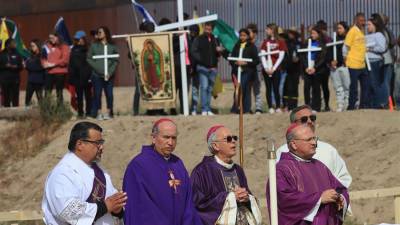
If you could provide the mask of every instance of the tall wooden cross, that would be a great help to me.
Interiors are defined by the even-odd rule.
[[[182,30],[186,27],[197,24],[201,24],[207,22],[217,20],[219,16],[215,15],[206,16],[184,21],[183,0],[177,0],[178,22],[156,27],[155,30],[157,32],[170,30],[178,28]],[[186,56],[185,58],[185,35],[181,35],[179,41],[180,39],[180,57],[181,63],[182,91],[184,115],[187,116],[189,115],[188,90],[187,83]]]
[[[333,57],[334,61],[337,61],[337,45],[341,45],[344,44],[344,41],[337,41],[337,36],[336,32],[333,32],[333,41],[329,43],[326,44],[327,47],[333,47]]]
[[[264,69],[271,70],[274,66],[271,55],[278,54],[280,54],[281,51],[277,50],[273,51],[271,51],[271,47],[269,41],[267,44],[267,51],[263,50],[262,49],[258,56],[262,58]],[[266,60],[265,66],[264,64],[264,60]],[[267,59],[265,59],[265,56],[267,56]]]
[[[110,79],[111,74],[109,74],[108,69],[108,59],[114,58],[118,58],[120,57],[119,54],[108,54],[108,44],[104,45],[104,54],[102,55],[95,55],[91,58],[96,59],[104,59],[104,77],[105,81],[108,81],[109,77]]]
[[[181,30],[192,25],[201,24],[219,19],[217,14],[215,14],[188,20],[184,20],[183,4],[183,0],[177,0],[178,22],[159,26],[155,26],[155,32],[159,32],[173,30],[178,28]],[[185,116],[189,115],[188,91],[187,82],[186,57],[185,56],[185,35],[180,35],[179,42],[180,40],[180,50],[181,72],[182,87],[183,107],[183,111]],[[125,38],[130,35],[117,35],[112,38]]]
[[[312,40],[310,39],[308,39],[308,47],[304,49],[298,49],[297,52],[300,53],[307,52],[308,65],[308,69],[314,68],[315,63],[313,59],[312,61],[312,57],[311,53],[316,51],[320,51],[323,49],[319,47],[313,47],[312,44]]]
[[[242,94],[243,96],[241,85],[241,79],[242,67],[238,65],[237,79],[238,77],[238,84],[235,91],[237,93],[236,95],[239,100],[239,106],[240,110],[239,117],[239,135],[240,155],[240,164],[242,168],[244,165],[244,158],[243,145],[244,137],[243,116],[243,107]],[[228,57],[229,62],[230,61],[241,62],[251,62],[254,61],[250,58],[243,58],[243,48],[240,48],[238,57]]]

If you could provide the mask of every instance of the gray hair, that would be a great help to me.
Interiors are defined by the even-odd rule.
[[[296,113],[304,109],[310,109],[308,110],[312,111],[312,108],[308,105],[304,105],[297,107],[292,110],[290,114],[290,122],[292,123],[296,122]]]
[[[211,134],[207,141],[208,147],[209,150],[212,155],[216,155],[214,154],[216,153],[214,147],[211,145],[217,140],[217,136],[216,132],[215,132]]]
[[[305,124],[302,124],[297,126],[288,133],[286,135],[286,140],[289,148],[289,143],[294,140],[297,136],[297,129],[302,128],[310,128],[309,126]]]
[[[151,135],[154,135],[152,136],[159,134],[160,130],[159,127],[161,123],[160,124],[154,125],[152,128]],[[176,124],[174,124],[176,123],[172,121],[168,121],[168,122],[171,122],[176,128],[177,133],[178,133],[178,129]],[[167,121],[165,121],[166,123]]]

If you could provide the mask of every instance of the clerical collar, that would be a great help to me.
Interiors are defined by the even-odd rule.
[[[297,161],[310,163],[311,161],[312,160],[307,160],[300,157],[291,152],[289,152]]]
[[[234,165],[233,161],[232,163],[226,163],[220,159],[215,155],[214,156],[214,157],[217,163],[224,167],[228,169],[231,169]]]

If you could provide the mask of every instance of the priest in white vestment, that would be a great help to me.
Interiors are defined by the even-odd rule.
[[[48,225],[65,225],[69,224],[76,225],[112,225],[117,220],[122,218],[124,213],[123,208],[127,199],[126,194],[115,189],[108,174],[104,170],[99,167],[98,163],[101,157],[103,150],[102,128],[96,124],[88,122],[80,122],[75,125],[71,131],[70,140],[68,147],[69,151],[61,160],[49,174],[46,181],[42,204],[42,208],[44,215],[44,222]]]

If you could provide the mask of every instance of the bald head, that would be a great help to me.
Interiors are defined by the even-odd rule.
[[[156,151],[162,155],[164,157],[169,157],[170,155],[174,150],[176,146],[177,142],[177,127],[175,123],[173,121],[169,120],[165,120],[161,121],[158,121],[160,122],[154,124],[152,132],[152,143]]]
[[[316,153],[317,141],[318,138],[316,137],[314,132],[309,126],[305,125],[298,125],[293,128],[288,132],[286,136],[287,142],[290,152],[304,159],[308,160],[312,158],[312,156]]]

